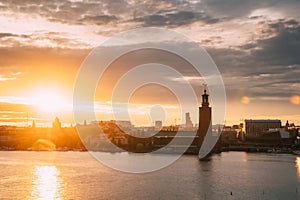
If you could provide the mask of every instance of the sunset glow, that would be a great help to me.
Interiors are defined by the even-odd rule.
[[[44,88],[43,90],[39,91],[35,91],[32,97],[34,97],[32,99],[35,106],[41,111],[46,113],[46,114],[59,112],[65,109],[66,105],[67,105],[63,95],[57,90],[50,88]]]
[[[140,199],[144,200],[161,199],[183,200],[188,199],[212,200],[227,199],[300,199],[300,0],[127,0],[0,0],[0,199],[34,200],[101,199],[123,200],[130,199]]]
[[[5,106],[8,112],[27,112],[26,105],[31,104],[39,111],[30,113],[31,118],[47,118],[50,125],[52,120],[49,116],[60,115],[64,123],[74,123],[72,117],[72,95],[77,74],[81,64],[93,48],[98,46],[109,38],[121,32],[137,28],[148,27],[156,27],[174,30],[188,37],[206,49],[218,67],[222,75],[227,95],[227,122],[231,124],[238,122],[242,118],[247,118],[257,115],[264,115],[280,117],[283,121],[288,120],[300,123],[295,107],[300,105],[299,88],[299,64],[295,49],[299,49],[297,41],[300,24],[298,8],[295,4],[285,5],[268,3],[263,7],[245,2],[225,5],[206,1],[193,1],[183,4],[176,2],[155,3],[151,1],[146,1],[142,4],[132,1],[122,1],[104,6],[100,3],[72,1],[66,2],[44,2],[25,4],[20,1],[13,4],[6,2],[0,3],[1,9],[0,24],[0,92],[0,106]],[[105,102],[111,101],[110,96],[107,92],[112,86],[118,70],[112,70],[108,80],[104,80],[105,84],[104,93],[95,95],[95,100],[106,107],[102,110],[97,109],[96,115],[108,120],[112,117],[107,112],[108,108]],[[198,91],[199,100],[203,82],[203,77],[188,71],[184,76]],[[20,122],[21,118],[27,119],[22,115],[4,113],[0,119],[1,123],[24,124],[26,120]],[[136,108],[140,104],[154,105],[158,103],[150,94],[155,90],[149,89],[139,100],[138,104],[130,105]],[[133,113],[135,125],[142,125],[147,121],[144,114]],[[164,92],[159,94],[163,102],[159,103],[164,105],[172,100],[172,96]],[[190,108],[191,118],[195,124],[198,120],[198,108]],[[182,79],[164,76],[173,84],[180,84]],[[169,124],[179,117],[173,113],[167,113]],[[130,59],[114,67],[120,69],[124,65],[131,63]],[[244,110],[239,112],[235,110],[236,106]],[[271,104],[275,109],[266,109]],[[182,70],[186,68],[185,64],[181,66]],[[242,9],[232,9],[236,6]],[[6,103],[12,104],[8,108]]]
[[[296,162],[295,166],[296,164],[297,174],[299,178],[300,176],[300,157],[296,157],[296,159],[295,164]]]
[[[60,195],[62,188],[62,181],[59,176],[60,174],[58,170],[55,166],[36,166],[33,172],[33,174],[35,178],[32,184],[34,188],[31,195],[33,199],[59,199],[63,198]]]

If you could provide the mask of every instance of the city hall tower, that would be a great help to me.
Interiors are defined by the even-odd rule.
[[[211,107],[209,107],[209,99],[208,101],[209,95],[208,96],[207,91],[205,88],[204,93],[203,95],[202,93],[202,104],[200,108],[199,106],[199,125],[197,134],[199,139],[199,144],[198,142],[199,148],[200,148],[202,144],[210,126],[211,122]]]

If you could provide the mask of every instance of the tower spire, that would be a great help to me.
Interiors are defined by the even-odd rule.
[[[202,107],[209,107],[209,103],[208,99],[209,95],[207,93],[206,86],[205,84],[204,93],[203,95],[202,93]]]
[[[207,93],[206,85],[204,85],[204,92],[202,95],[202,105],[203,106],[199,107],[199,125],[197,133],[198,139],[198,146],[200,150],[207,134],[211,133],[211,122],[212,124],[211,118],[212,114],[211,107],[209,107],[209,103],[208,99],[209,95]],[[200,159],[204,159],[205,157],[204,158],[200,158]],[[206,156],[208,155],[210,154],[206,154]]]

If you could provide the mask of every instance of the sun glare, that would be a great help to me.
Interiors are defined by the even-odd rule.
[[[300,178],[300,157],[296,157],[296,162],[295,160],[296,163],[297,173]]]
[[[64,97],[60,91],[52,88],[46,88],[48,89],[39,90],[34,93],[33,98],[33,104],[41,111],[47,113],[53,113],[60,112],[65,107],[66,103]]]
[[[31,195],[32,195],[33,199],[61,199],[60,195],[63,191],[62,184],[62,179],[59,177],[60,173],[58,169],[54,166],[36,166],[34,169],[33,173],[34,179],[32,184],[34,189]]]

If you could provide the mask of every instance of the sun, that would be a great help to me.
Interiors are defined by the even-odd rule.
[[[64,96],[62,92],[55,88],[42,88],[44,89],[40,89],[36,90],[32,96],[34,106],[38,108],[41,111],[47,113],[56,113],[60,112],[65,108],[66,104],[66,102]]]

